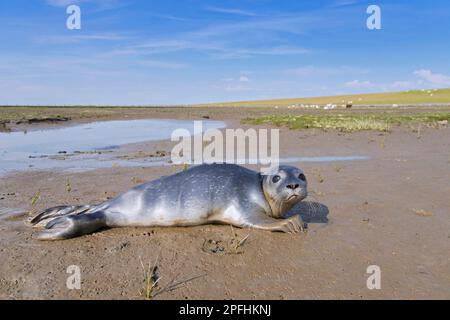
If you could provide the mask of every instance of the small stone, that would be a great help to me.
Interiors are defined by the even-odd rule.
[[[428,211],[422,210],[423,209],[419,210],[413,209],[414,213],[419,216],[425,217],[429,217],[433,215],[433,213]]]

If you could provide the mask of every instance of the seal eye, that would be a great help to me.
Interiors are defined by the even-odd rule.
[[[277,175],[275,175],[274,177],[273,175],[272,182],[274,183],[278,183],[276,182],[280,181],[281,177]]]
[[[302,181],[305,181],[306,179],[305,175],[302,173],[297,177]]]

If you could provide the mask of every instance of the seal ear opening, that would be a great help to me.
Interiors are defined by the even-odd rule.
[[[261,184],[263,183],[266,176],[267,175],[265,175],[260,172],[258,172],[258,179]]]

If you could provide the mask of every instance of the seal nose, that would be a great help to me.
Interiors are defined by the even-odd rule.
[[[294,190],[298,188],[299,186],[299,184],[291,184],[286,186],[288,187],[286,188]]]

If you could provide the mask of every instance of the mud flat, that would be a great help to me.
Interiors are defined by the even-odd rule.
[[[173,144],[169,140],[132,143],[113,150],[107,155],[118,161],[116,165],[78,172],[63,170],[28,170],[8,173],[0,178],[0,299],[42,299],[46,298],[91,299],[144,299],[146,286],[144,278],[148,264],[157,263],[160,286],[153,299],[253,299],[312,299],[427,298],[450,299],[450,261],[448,255],[450,244],[450,128],[444,124],[435,127],[408,125],[392,126],[389,132],[373,131],[342,132],[336,130],[280,128],[281,155],[304,169],[308,178],[310,195],[298,209],[308,223],[307,234],[290,235],[218,226],[204,226],[189,228],[128,228],[107,230],[91,235],[60,242],[38,242],[33,238],[34,232],[24,224],[30,214],[54,205],[92,203],[101,202],[141,182],[183,170],[181,166],[120,165],[120,160],[133,161],[154,158],[164,161]],[[157,110],[123,111],[117,114],[53,123],[48,127],[71,126],[96,120],[151,119],[207,119],[224,121],[229,128],[271,127],[271,124],[240,124],[242,118],[270,116],[276,113],[298,115],[308,111],[301,110],[264,108],[187,108],[180,110],[161,108]],[[369,290],[366,285],[367,269],[371,264],[381,267],[381,290]],[[67,267],[75,264],[81,269],[81,290],[67,290]],[[23,124],[9,125],[10,130],[36,130],[46,124]],[[430,111],[419,108],[397,108],[394,112],[411,114]],[[326,156],[328,161],[303,161]],[[348,112],[366,112],[357,108]],[[364,158],[352,159],[356,155]]]

